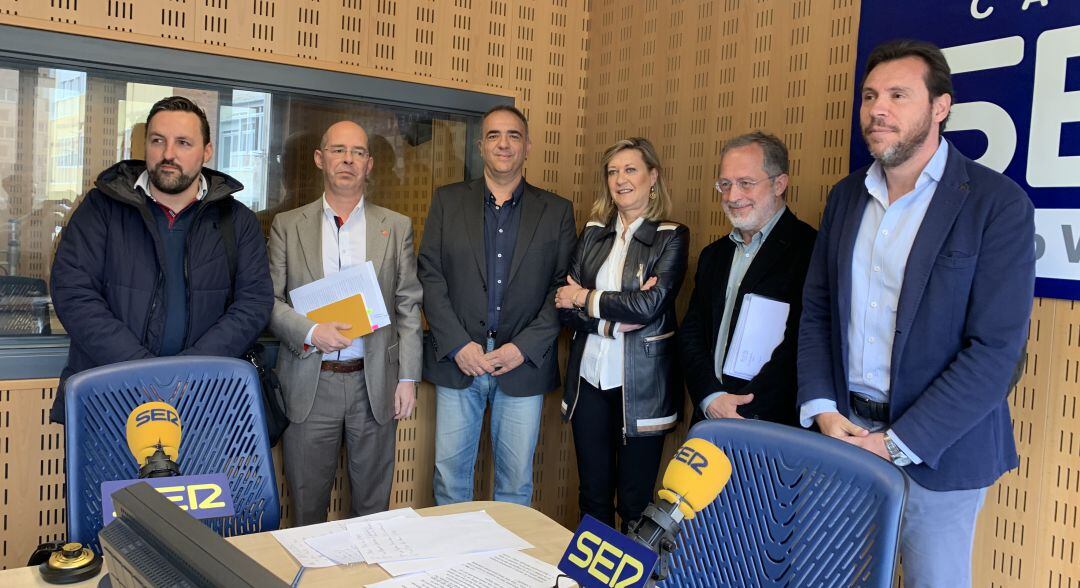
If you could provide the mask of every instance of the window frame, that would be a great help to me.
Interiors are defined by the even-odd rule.
[[[194,51],[0,24],[0,61],[23,65],[115,74],[128,82],[142,82],[219,90],[223,88],[286,93],[392,107],[431,110],[452,115],[479,116],[493,106],[514,103],[513,97],[508,94],[451,88],[327,69],[308,67]],[[67,362],[69,335],[0,336],[0,380],[18,380],[58,377]],[[465,160],[466,177],[474,177],[479,174],[481,164],[474,150],[467,149]],[[262,341],[269,352],[268,361],[273,362],[277,352],[277,340],[263,336]],[[465,146],[474,144],[480,131],[469,126]]]

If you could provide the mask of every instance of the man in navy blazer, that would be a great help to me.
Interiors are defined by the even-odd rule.
[[[975,521],[987,488],[1018,463],[1007,400],[1013,374],[1024,348],[1033,295],[1035,261],[1033,207],[1023,190],[1009,179],[966,158],[940,136],[953,101],[949,69],[941,51],[930,43],[894,40],[871,51],[862,87],[861,128],[874,162],[837,183],[827,203],[805,285],[798,354],[800,418],[804,427],[816,422],[822,433],[862,447],[900,466],[908,478],[909,491],[901,538],[905,586],[969,586]]]

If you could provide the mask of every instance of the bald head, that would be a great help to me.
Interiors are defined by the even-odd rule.
[[[340,137],[352,133],[359,133],[365,145],[367,145],[367,132],[358,124],[349,120],[344,120],[333,124],[326,129],[321,139],[320,145],[324,148],[329,146],[334,137]]]
[[[316,166],[324,173],[324,191],[328,198],[339,198],[347,200],[358,200],[362,197],[366,181],[374,162],[370,154],[367,134],[361,126],[351,121],[340,121],[330,126],[323,135],[320,148],[314,152]]]

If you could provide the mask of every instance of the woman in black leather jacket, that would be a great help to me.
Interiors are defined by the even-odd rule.
[[[689,230],[681,224],[662,220],[672,206],[655,148],[643,137],[617,141],[603,154],[600,191],[572,258],[568,283],[555,293],[561,321],[573,331],[562,409],[564,419],[572,423],[580,480],[579,499],[581,511],[613,527],[617,502],[623,530],[639,517],[650,501],[662,454],[665,434],[677,426],[683,395],[681,382],[676,371],[676,320],[675,301],[687,269]]]

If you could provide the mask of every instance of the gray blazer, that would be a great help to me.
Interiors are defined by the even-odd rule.
[[[484,182],[483,178],[438,188],[433,197],[419,254],[419,276],[424,288],[424,310],[430,330],[424,341],[423,379],[442,386],[461,389],[471,386],[472,378],[462,373],[449,354],[471,341],[484,345],[487,331],[487,283],[484,238]],[[555,291],[565,280],[570,256],[577,241],[572,205],[567,199],[525,183],[520,224],[503,301],[496,347],[512,341],[526,357],[525,364],[497,378],[500,388],[510,396],[529,396],[545,393],[559,387],[556,340],[561,327],[554,304]]]
[[[395,387],[400,379],[419,380],[421,375],[421,351],[422,339],[420,321],[421,286],[417,279],[412,226],[408,217],[365,201],[366,252],[375,267],[385,305],[391,315],[391,324],[365,336],[365,380],[374,417],[381,424],[393,419]],[[313,347],[305,350],[304,340],[315,322],[293,310],[287,293],[293,289],[324,277],[321,248],[323,203],[321,198],[300,208],[278,214],[274,219],[269,240],[269,261],[276,299],[270,322],[270,330],[281,342],[277,365],[289,420],[302,423],[311,411],[318,382],[322,354]]]

